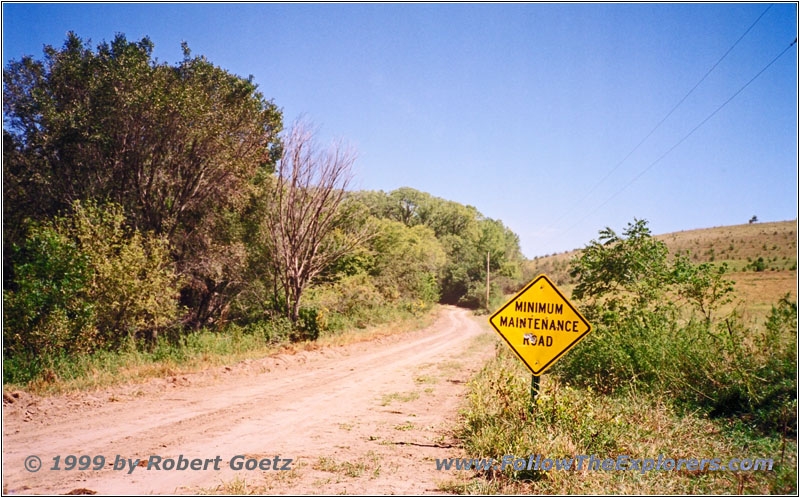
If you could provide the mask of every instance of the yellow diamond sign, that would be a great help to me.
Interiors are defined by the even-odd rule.
[[[544,372],[591,331],[591,326],[588,322],[545,275],[540,275],[489,318],[489,322],[515,353],[536,377]]]

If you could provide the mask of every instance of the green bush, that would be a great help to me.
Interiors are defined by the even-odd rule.
[[[617,327],[600,326],[556,365],[555,370],[578,385],[590,386],[601,392],[649,390],[679,401],[706,408],[711,416],[739,416],[766,430],[780,430],[785,421],[790,432],[796,431],[796,322],[796,304],[783,299],[773,310],[762,329],[747,328],[734,315],[713,326],[704,320],[677,326],[675,319],[653,313],[645,320],[632,320],[620,322]]]
[[[247,333],[254,335],[268,344],[280,344],[288,341],[292,330],[292,321],[284,316],[280,316],[273,319],[260,321],[249,324],[244,328]]]
[[[758,257],[758,259],[754,261],[753,261],[745,268],[751,269],[757,272],[761,272],[765,270],[766,268],[766,263],[763,257]]]
[[[48,223],[30,226],[24,244],[13,249],[11,285],[4,292],[4,358],[12,360],[15,370],[33,375],[46,364],[49,356],[85,353],[102,348],[118,348],[130,337],[143,332],[153,335],[176,321],[179,311],[177,304],[178,284],[165,240],[126,229],[121,207],[114,205],[100,207],[93,203],[83,204],[76,202],[70,215],[60,217]]]
[[[16,357],[15,365],[32,361],[31,369],[40,363],[41,357],[59,352],[84,352],[91,349],[95,336],[95,308],[89,298],[89,290],[93,273],[88,256],[79,249],[76,242],[51,227],[33,225],[23,245],[13,248],[13,274],[11,287],[3,291],[3,330],[4,358]]]
[[[92,272],[92,281],[89,288],[88,297],[96,308],[96,326],[101,344],[117,346],[128,336],[145,331],[153,333],[173,323],[177,318],[180,310],[177,304],[179,282],[169,255],[167,239],[126,229],[124,215],[120,205],[111,204],[101,207],[91,202],[83,204],[75,202],[71,216],[56,219],[55,226],[57,230],[76,242],[82,253],[86,255]]]
[[[692,264],[684,255],[669,259],[665,245],[650,238],[645,222],[635,220],[620,238],[610,229],[601,232],[601,242],[593,241],[573,263],[572,274],[577,280],[574,295],[585,300],[583,311],[595,325],[595,331],[555,367],[566,377],[604,392],[619,390],[650,390],[680,402],[703,407],[713,416],[739,416],[767,430],[782,427],[785,421],[792,431],[797,431],[792,408],[796,402],[796,305],[785,298],[776,306],[762,328],[746,328],[735,313],[715,322],[713,313],[731,300],[732,282],[723,279],[728,265]],[[679,307],[679,299],[691,306],[687,312]]]

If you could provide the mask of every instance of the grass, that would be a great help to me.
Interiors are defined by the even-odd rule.
[[[262,472],[260,481],[252,479],[248,480],[237,475],[235,478],[229,481],[221,481],[219,485],[209,488],[199,488],[191,491],[192,494],[203,495],[261,495],[270,494],[271,490],[284,488],[300,479],[301,475],[295,468],[290,471],[280,471],[276,472],[272,471]]]
[[[49,365],[31,380],[23,382],[5,382],[3,388],[8,391],[21,389],[41,395],[95,389],[134,382],[141,382],[150,378],[180,375],[280,353],[288,354],[370,340],[427,326],[434,320],[439,308],[435,307],[423,316],[398,311],[391,313],[391,323],[378,319],[379,323],[366,328],[354,328],[334,333],[323,333],[317,340],[291,343],[287,341],[276,343],[266,341],[257,334],[250,334],[240,327],[231,326],[222,331],[201,330],[183,337],[178,341],[160,340],[153,346],[132,343],[118,351],[99,351],[93,354],[49,359]],[[12,359],[3,361],[4,379],[26,377],[13,371],[22,368]]]
[[[669,397],[634,391],[602,396],[592,389],[572,385],[555,375],[544,375],[533,413],[529,413],[529,374],[515,357],[504,347],[499,347],[498,353],[472,381],[460,437],[470,458],[494,458],[501,460],[504,455],[526,457],[531,454],[557,458],[583,454],[609,458],[625,455],[635,458],[693,458],[773,458],[773,472],[647,472],[613,472],[523,471],[487,472],[466,480],[451,479],[440,483],[440,490],[464,494],[591,494],[602,493],[625,494],[796,494],[797,447],[793,439],[784,447],[782,437],[776,434],[762,435],[734,419],[712,420],[698,410],[686,410],[676,406]]]
[[[253,486],[248,484],[246,480],[238,476],[230,481],[222,482],[217,486],[213,488],[203,488],[198,490],[197,494],[202,495],[217,495],[221,494],[228,495],[256,495],[260,493],[260,490]]]
[[[437,369],[444,375],[449,375],[460,372],[463,368],[463,364],[461,362],[453,360],[449,360],[436,364]]]
[[[684,231],[656,236],[656,238],[666,243],[671,252],[691,252],[695,262],[704,262],[709,260],[713,254],[716,260],[724,260],[734,265],[746,263],[759,257],[772,258],[795,262],[797,247],[796,241],[797,231],[796,221],[745,224]]]
[[[751,316],[730,315],[709,323],[641,309],[632,315],[609,315],[595,325],[596,330],[557,364],[544,378],[536,404],[529,412],[529,373],[501,341],[496,341],[497,354],[469,384],[469,398],[459,436],[469,458],[501,458],[506,455],[559,458],[586,455],[615,459],[621,455],[637,458],[717,458],[726,463],[731,458],[771,458],[775,464],[772,472],[726,472],[696,471],[635,473],[631,472],[484,471],[471,479],[455,478],[441,482],[442,491],[482,494],[577,494],[600,493],[629,494],[784,494],[797,492],[796,393],[797,351],[797,306],[784,298],[762,313],[750,306],[745,309]]]
[[[666,244],[671,254],[690,252],[692,261],[696,263],[711,262],[716,264],[727,263],[730,270],[728,278],[736,282],[736,292],[742,300],[747,311],[763,316],[773,303],[788,292],[793,300],[797,300],[797,221],[777,222],[747,224],[683,231],[654,236]],[[568,271],[570,260],[578,255],[578,249],[531,259],[525,265],[525,273],[531,279],[542,273],[547,274],[566,295],[571,295],[573,283]],[[756,272],[747,266],[760,257],[765,259],[766,271]]]
[[[419,375],[414,378],[414,380],[415,384],[419,385],[424,384],[435,384],[438,382],[438,378],[431,375]]]
[[[338,461],[331,457],[320,457],[312,467],[315,470],[338,474],[352,478],[357,478],[363,476],[368,476],[371,480],[379,477],[382,467],[381,457],[373,451],[368,451],[364,456],[353,461],[348,460],[344,461]]]
[[[381,406],[387,406],[395,401],[404,402],[408,402],[416,400],[420,397],[420,393],[417,391],[410,391],[408,392],[400,392],[385,394],[381,397]]]
[[[795,221],[694,230],[657,236],[673,254],[688,251],[693,262],[726,263],[732,271],[725,277],[735,282],[735,300],[716,312],[717,322],[710,328],[690,318],[680,306],[674,322],[656,322],[641,316],[607,331],[601,326],[543,378],[542,393],[531,415],[528,411],[530,375],[502,343],[497,355],[470,384],[469,400],[460,436],[470,458],[539,454],[556,457],[590,453],[609,457],[656,458],[660,453],[675,458],[771,458],[776,463],[772,472],[651,472],[643,475],[627,472],[489,472],[469,478],[442,481],[440,490],[468,494],[797,494],[796,387],[796,312],[780,303],[777,315],[772,307],[788,294],[789,301],[797,301],[797,227]],[[569,260],[578,255],[578,250],[531,260],[525,270],[531,277],[546,272],[568,296],[574,285],[568,273]],[[755,271],[758,258],[763,262],[763,271]]]

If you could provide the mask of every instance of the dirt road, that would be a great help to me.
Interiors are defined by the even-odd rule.
[[[446,307],[428,329],[389,336],[379,340],[252,361],[211,371],[96,392],[43,398],[5,393],[3,411],[3,479],[5,493],[66,493],[80,488],[104,494],[225,493],[261,492],[275,494],[438,493],[440,484],[456,477],[453,472],[436,472],[433,459],[460,457],[462,450],[452,445],[452,434],[469,377],[492,354],[494,339],[468,311]],[[154,455],[167,459],[221,459],[204,470],[158,470],[141,466],[119,470],[112,469],[116,457],[145,460]],[[228,464],[236,454],[259,460],[291,459],[291,471],[232,470]],[[67,455],[105,456],[103,470],[50,470],[55,456],[61,456],[61,467]],[[28,472],[23,465],[30,454],[40,456],[43,466],[36,472]]]

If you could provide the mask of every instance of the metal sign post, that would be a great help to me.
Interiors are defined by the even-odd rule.
[[[534,410],[536,399],[538,395],[540,379],[540,376],[536,375],[531,375],[531,386],[530,391],[531,397],[529,409],[529,413],[532,415]]]

